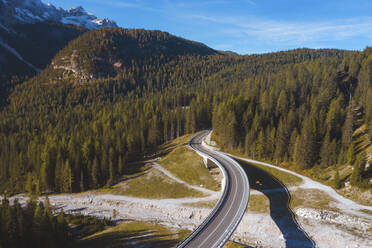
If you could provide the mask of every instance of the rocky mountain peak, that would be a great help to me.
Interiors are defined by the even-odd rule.
[[[88,14],[82,6],[75,6],[77,7],[73,7],[68,10],[68,14],[71,16],[79,16],[88,15]]]
[[[5,28],[17,23],[34,23],[46,21],[60,22],[66,24],[71,24],[81,26],[90,29],[94,29],[108,27],[117,27],[117,24],[113,21],[106,18],[102,19],[98,18],[94,15],[89,13],[81,6],[73,7],[68,10],[65,10],[61,8],[57,8],[50,3],[45,3],[40,0],[0,0],[0,24]]]

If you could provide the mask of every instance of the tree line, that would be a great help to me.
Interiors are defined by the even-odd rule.
[[[56,215],[53,214],[49,203],[47,202],[45,206],[42,202],[38,203],[32,200],[28,202],[26,206],[22,207],[20,203],[16,200],[10,206],[8,198],[3,198],[0,207],[0,247],[17,247],[21,248],[32,247],[45,248],[49,247],[53,248],[64,247],[68,247],[72,244],[73,236],[66,220],[65,216],[62,212]]]
[[[367,166],[365,150],[357,150],[353,135],[354,131],[365,124],[365,132],[369,132],[369,142],[371,142],[372,126],[371,118],[372,84],[371,49],[367,48],[363,53],[356,52],[346,56],[341,62],[330,58],[317,61],[309,61],[285,67],[269,76],[263,75],[255,80],[248,80],[244,83],[249,90],[231,96],[218,104],[213,113],[213,129],[223,145],[230,148],[238,149],[250,157],[272,161],[277,163],[286,162],[295,163],[301,169],[309,169],[317,165],[323,168],[333,166],[337,172],[337,165],[348,163],[354,167],[350,182],[356,186],[369,187],[368,182],[372,175],[371,169]]]
[[[308,168],[319,162],[329,165],[339,161],[345,161],[344,155],[349,148],[350,133],[347,129],[346,121],[354,112],[346,92],[351,89],[354,95],[366,93],[350,78],[368,74],[362,69],[354,75],[352,62],[359,58],[363,68],[368,53],[354,53],[336,50],[322,50],[300,49],[291,51],[261,55],[242,56],[202,55],[173,55],[169,58],[146,57],[134,60],[115,74],[97,77],[84,82],[74,77],[59,78],[60,72],[49,67],[41,74],[15,87],[8,98],[9,103],[0,111],[0,191],[9,193],[26,192],[39,194],[45,192],[75,192],[112,185],[118,181],[130,163],[154,151],[158,145],[171,140],[186,133],[192,133],[212,126],[225,145],[237,147],[250,156],[272,159],[297,161],[302,168]],[[62,57],[73,50],[86,45],[87,39],[79,39],[56,57]],[[330,150],[331,156],[321,155],[321,145]],[[368,103],[366,99],[362,108],[367,117]],[[303,155],[307,147],[311,147],[310,153]],[[115,34],[109,44],[117,39]],[[104,46],[104,51],[113,46]],[[157,39],[165,39],[160,35]]]

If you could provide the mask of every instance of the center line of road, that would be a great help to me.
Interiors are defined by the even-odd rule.
[[[222,224],[230,212],[234,204],[233,204],[235,201],[236,195],[238,190],[236,189],[239,187],[235,187],[235,190],[232,198],[233,198],[232,202],[229,207],[227,212],[222,219],[223,220],[219,223]],[[211,232],[213,233],[210,233],[207,237],[201,244],[201,247],[207,240],[208,242],[209,238],[215,233]],[[234,173],[230,175],[234,175],[234,180],[236,186],[237,184],[237,179],[235,175],[235,173]],[[216,229],[220,227],[220,225],[218,225],[218,227]],[[216,241],[215,244],[217,243]]]
[[[240,175],[243,177],[241,178],[245,178],[246,175],[242,173],[242,170],[239,164],[234,161],[234,160],[227,157],[227,160],[232,160],[230,161],[233,165],[234,164],[238,165],[233,167],[233,168],[238,170]],[[244,203],[243,199],[240,203],[238,210],[235,214],[233,219],[235,220],[235,219],[239,214],[240,209],[241,211],[242,206]],[[238,223],[232,222],[231,222],[225,232],[232,232],[229,227]],[[243,184],[243,196],[245,195],[246,189],[247,184]],[[237,178],[235,175],[235,179]],[[248,180],[247,183],[248,185]],[[243,214],[244,216],[244,211]],[[245,209],[244,210],[245,212]]]
[[[221,247],[225,244],[237,227],[244,215],[249,199],[249,184],[247,176],[241,167],[236,161],[222,153],[217,151],[213,151],[205,148],[202,140],[207,132],[205,131],[193,136],[189,142],[190,147],[201,156],[208,158],[218,166],[224,175],[224,186],[222,189],[223,193],[222,196],[210,214],[192,233],[192,234],[176,247],[195,247],[202,248],[200,247],[214,248]]]

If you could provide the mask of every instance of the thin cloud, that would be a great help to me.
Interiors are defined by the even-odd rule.
[[[251,5],[256,5],[256,2],[252,0],[245,0],[245,2]]]
[[[261,41],[273,42],[273,41],[285,44],[302,44],[307,42],[322,41],[331,41],[343,40],[359,36],[370,37],[372,32],[372,17],[363,17],[342,19],[330,21],[308,22],[289,22],[270,20],[261,19],[253,17],[244,18],[240,17],[219,17],[203,15],[191,15],[191,18],[214,23],[221,24],[221,31],[239,37],[245,36],[252,37]]]
[[[104,2],[95,0],[93,0],[97,3],[109,5],[114,7],[123,8],[131,8],[149,11],[156,12],[163,12],[164,10],[165,9],[157,8],[153,7],[153,6],[146,3],[146,1],[138,0],[131,1],[113,0],[105,0]]]

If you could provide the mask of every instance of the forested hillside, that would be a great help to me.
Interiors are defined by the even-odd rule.
[[[26,203],[22,203],[15,199],[3,198],[0,203],[0,247],[35,248],[56,248],[81,247],[81,242],[80,240],[114,225],[114,222],[105,218],[101,219],[91,216],[85,216],[80,214],[68,215],[62,212],[57,211],[52,205],[47,197],[44,201],[39,202],[31,198]]]
[[[44,69],[51,61],[54,56],[71,41],[86,31],[86,29],[80,27],[49,22],[42,22],[34,24],[16,24],[9,28],[0,28],[0,107],[5,100],[10,90],[17,84],[37,74],[37,69]],[[24,60],[22,61],[19,56]],[[14,52],[18,55],[17,57]]]
[[[75,192],[114,184],[126,170],[126,165],[153,151],[158,145],[182,135],[213,126],[215,132],[226,146],[242,149],[247,155],[260,158],[296,161],[303,169],[319,163],[329,166],[339,163],[346,163],[354,123],[351,119],[353,111],[352,103],[360,107],[365,122],[371,124],[371,109],[367,102],[371,97],[371,58],[369,49],[362,53],[337,50],[318,50],[304,49],[261,55],[239,56],[225,56],[201,44],[181,39],[159,31],[112,29],[102,29],[88,32],[71,42],[57,54],[50,65],[39,75],[15,87],[0,115],[0,190],[13,193],[26,191],[35,193],[48,192]],[[361,168],[358,180],[370,177],[370,172]]]
[[[47,248],[70,247],[73,237],[72,233],[69,227],[64,214],[60,213],[56,215],[52,213],[51,207],[49,203],[45,204],[33,201],[29,201],[27,205],[23,207],[21,205],[17,200],[11,206],[7,198],[3,198],[0,206],[0,247],[17,247],[21,248],[32,247]]]
[[[355,52],[348,54],[342,61],[331,57],[313,61],[308,61],[294,65],[286,66],[274,73],[261,75],[244,83],[247,89],[238,94],[227,97],[216,106],[213,113],[213,129],[224,146],[238,149],[250,157],[272,161],[277,163],[286,162],[294,163],[301,169],[309,169],[318,164],[321,168],[334,167],[337,173],[337,165],[348,164],[355,166],[350,181],[355,186],[370,187],[369,180],[372,176],[372,171],[366,162],[371,156],[367,151],[372,137],[372,50],[368,47],[363,53]],[[353,135],[354,131],[363,125],[367,128],[362,130],[370,142],[367,146],[357,148]],[[335,186],[340,187],[339,179],[337,174]]]

